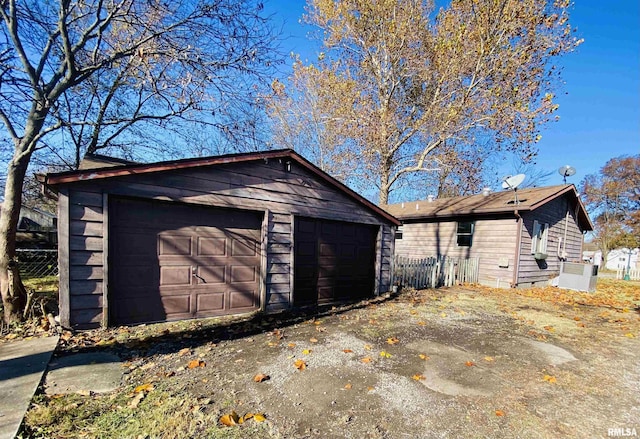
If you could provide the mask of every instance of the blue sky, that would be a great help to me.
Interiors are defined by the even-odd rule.
[[[559,121],[550,123],[543,128],[536,166],[547,171],[553,171],[566,164],[572,165],[578,172],[568,180],[577,185],[585,175],[597,172],[609,159],[622,155],[640,154],[640,0],[611,0],[606,2],[594,0],[577,0],[571,11],[571,22],[584,42],[576,51],[562,58],[564,84],[557,94]],[[306,3],[301,0],[272,0],[266,5],[276,22],[283,23],[283,34],[288,37],[282,42],[282,51],[300,53],[303,58],[314,59],[317,43],[306,38],[307,33],[314,29],[299,23]],[[562,184],[562,178],[555,172],[545,184]]]

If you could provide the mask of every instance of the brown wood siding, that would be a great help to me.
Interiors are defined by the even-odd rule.
[[[538,283],[546,284],[552,278],[559,274],[561,261],[558,255],[558,247],[560,238],[564,239],[565,229],[565,216],[569,210],[569,220],[567,230],[566,248],[567,260],[573,262],[581,262],[583,236],[576,221],[574,207],[567,196],[563,196],[552,201],[531,212],[523,214],[523,224],[521,236],[520,265],[517,284],[526,286]],[[539,264],[531,253],[532,234],[535,220],[543,224],[549,224],[547,247],[547,259]]]
[[[409,222],[402,225],[403,237],[395,241],[395,254],[400,256],[418,258],[442,255],[453,257],[479,257],[479,282],[486,285],[495,286],[509,286],[512,280],[515,261],[515,251],[517,232],[517,219],[477,219],[475,223],[471,247],[462,247],[457,245],[457,221],[427,222]],[[500,258],[507,258],[509,267],[504,268],[499,266]]]
[[[69,189],[68,214],[64,216],[68,219],[69,229],[68,256],[61,255],[61,260],[66,260],[68,264],[68,277],[69,307],[70,311],[68,325],[81,328],[89,328],[99,326],[102,318],[104,267],[104,260],[103,253],[104,247],[103,206],[102,193],[97,191]]]
[[[106,293],[104,281],[106,267],[103,213],[103,196],[130,196],[145,199],[170,201],[267,212],[266,223],[267,232],[264,306],[268,311],[289,308],[291,303],[293,276],[292,265],[293,217],[300,216],[384,226],[386,231],[380,234],[380,280],[378,293],[389,290],[393,242],[393,233],[387,221],[294,162],[291,171],[286,173],[284,164],[277,160],[241,163],[140,175],[132,175],[93,181],[82,181],[63,186],[61,192],[69,190],[69,207],[66,213],[60,212],[68,217],[68,295],[73,296],[89,296],[72,300],[67,305],[70,325],[78,327],[99,326],[106,300],[96,298]]]

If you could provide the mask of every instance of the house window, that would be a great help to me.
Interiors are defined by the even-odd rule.
[[[536,220],[534,221],[532,237],[531,254],[547,254],[547,248],[548,234],[549,224],[545,223],[540,223]]]
[[[401,225],[397,227],[395,234],[395,239],[398,240],[402,239],[403,237],[403,226]]]
[[[471,247],[472,243],[472,239],[474,230],[474,222],[458,222],[457,227],[457,245],[464,247]]]

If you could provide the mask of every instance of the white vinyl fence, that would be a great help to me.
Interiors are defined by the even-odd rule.
[[[629,276],[630,280],[640,280],[640,269],[630,269],[629,272]],[[616,275],[616,279],[623,279],[626,273],[626,269],[622,268],[624,269],[618,269]]]

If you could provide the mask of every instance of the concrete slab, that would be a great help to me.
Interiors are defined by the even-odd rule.
[[[31,400],[42,378],[44,372],[58,342],[59,336],[46,337],[15,341],[0,345],[0,439],[11,439],[15,437]]]
[[[50,394],[61,394],[83,392],[103,393],[116,389],[121,383],[124,370],[120,358],[112,354],[96,352],[98,353],[87,353],[75,354],[59,358],[51,362],[45,381],[45,393]]]

